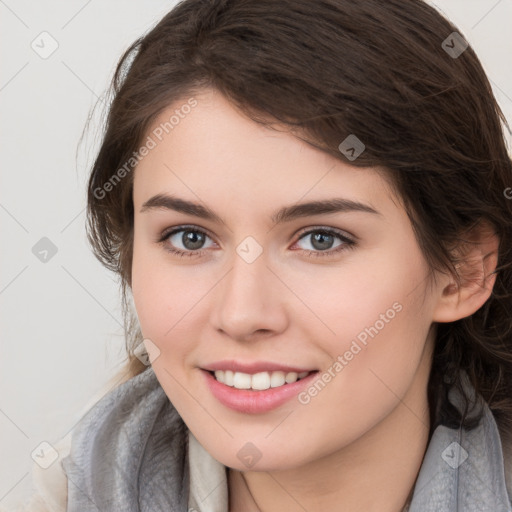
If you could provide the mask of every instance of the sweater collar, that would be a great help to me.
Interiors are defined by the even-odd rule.
[[[462,372],[462,385],[477,410],[482,410],[482,416],[477,426],[471,429],[451,428],[445,425],[440,425],[435,429],[424,457],[415,486],[409,512],[474,512],[481,511],[512,512],[512,504],[506,483],[505,468],[501,439],[497,424],[489,407],[476,393],[466,374]],[[463,394],[454,386],[449,393],[449,401],[461,412],[464,404]]]

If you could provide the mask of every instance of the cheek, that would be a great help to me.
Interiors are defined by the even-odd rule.
[[[177,313],[174,309],[180,304],[179,297],[183,290],[174,275],[170,266],[165,266],[162,257],[157,254],[160,249],[148,248],[137,241],[137,237],[135,237],[132,266],[132,288],[133,300],[141,328],[144,337],[152,339],[159,347],[166,335],[176,321],[174,318]]]
[[[412,251],[381,251],[377,264],[362,266],[359,271],[332,279],[323,298],[319,293],[310,294],[311,304],[316,304],[319,315],[330,331],[323,344],[333,363],[338,361],[333,371],[337,375],[334,388],[339,386],[337,396],[351,403],[351,407],[356,407],[364,401],[376,402],[380,392],[390,394],[384,383],[399,394],[410,383],[419,364],[431,321],[431,303],[424,297],[426,268],[420,258]]]
[[[336,324],[333,317],[331,325],[337,333],[330,342],[322,344],[331,357],[320,376],[321,382],[313,383],[300,398],[300,403],[304,405],[296,419],[297,423],[307,424],[310,432],[324,432],[324,439],[313,446],[328,453],[332,448],[332,443],[342,446],[356,439],[380,422],[396,407],[406,394],[417,373],[422,360],[422,355],[429,322],[421,320],[418,296],[411,300],[413,294],[408,296],[397,286],[379,299],[358,303],[347,301]],[[285,439],[287,435],[294,436],[292,423],[284,427],[282,434]]]
[[[163,249],[138,248],[135,243],[132,267],[132,291],[134,304],[143,336],[150,339],[159,349],[162,357],[157,363],[165,362],[166,366],[175,368],[179,361],[183,361],[187,354],[194,349],[194,340],[200,339],[196,331],[205,322],[200,315],[204,314],[203,300],[213,284],[202,280],[186,265],[182,266],[170,263],[167,259]],[[159,249],[162,253],[158,254]]]
[[[349,349],[352,340],[357,339],[362,343],[391,330],[390,326],[400,322],[400,311],[405,307],[403,303],[410,288],[411,276],[404,274],[403,270],[397,269],[392,274],[389,270],[385,272],[363,265],[359,268],[351,267],[349,272],[342,269],[338,272],[331,272],[325,281],[320,280],[311,274],[305,279],[296,280],[294,290],[299,297],[303,297],[311,313],[306,316],[310,319],[305,324],[310,326],[309,339],[320,339],[333,357]]]
[[[153,267],[138,274],[134,272],[133,283],[133,299],[142,332],[145,338],[151,338],[163,351],[171,340],[178,338],[183,334],[188,319],[186,315],[187,310],[186,305],[188,301],[179,283],[167,276],[163,276]]]

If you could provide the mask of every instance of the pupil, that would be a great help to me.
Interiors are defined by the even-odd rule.
[[[203,239],[203,235],[200,233],[189,231],[184,233],[182,240],[184,246],[191,250],[199,249],[204,241]]]
[[[317,249],[329,249],[332,243],[332,240],[333,236],[328,234],[322,233],[318,233],[313,236],[313,241],[312,245]],[[323,239],[323,244],[322,242]]]

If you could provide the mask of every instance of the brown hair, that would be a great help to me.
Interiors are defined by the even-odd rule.
[[[386,170],[408,213],[419,245],[431,269],[451,273],[459,285],[461,278],[454,264],[464,261],[453,250],[464,246],[469,231],[483,222],[491,226],[500,239],[496,281],[490,298],[475,314],[452,323],[439,323],[429,384],[429,404],[442,423],[471,427],[469,416],[458,414],[447,401],[449,385],[462,387],[459,369],[465,371],[476,390],[486,399],[500,426],[512,426],[512,269],[512,203],[503,193],[512,183],[512,168],[500,122],[506,123],[480,62],[470,46],[456,56],[446,47],[462,49],[460,31],[429,5],[419,0],[360,1],[334,0],[185,0],[176,5],[153,29],[132,44],[119,61],[112,83],[112,97],[103,138],[88,185],[87,235],[98,260],[121,277],[128,361],[126,379],[146,369],[132,351],[143,340],[125,290],[131,286],[133,235],[132,171],[106,193],[98,193],[125,162],[131,162],[128,172],[136,167],[131,157],[141,143],[151,123],[164,108],[209,87],[217,89],[254,121],[267,125],[281,123],[307,136],[304,141],[347,163],[338,146],[351,133],[365,144],[365,151],[351,163],[355,166],[378,166]]]

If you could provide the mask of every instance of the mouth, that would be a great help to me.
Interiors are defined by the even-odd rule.
[[[317,378],[319,371],[285,372],[279,370],[270,372],[260,372],[251,374],[229,370],[211,370],[201,369],[205,382],[206,387],[212,395],[219,403],[228,408],[243,414],[262,414],[277,408],[294,398]]]

